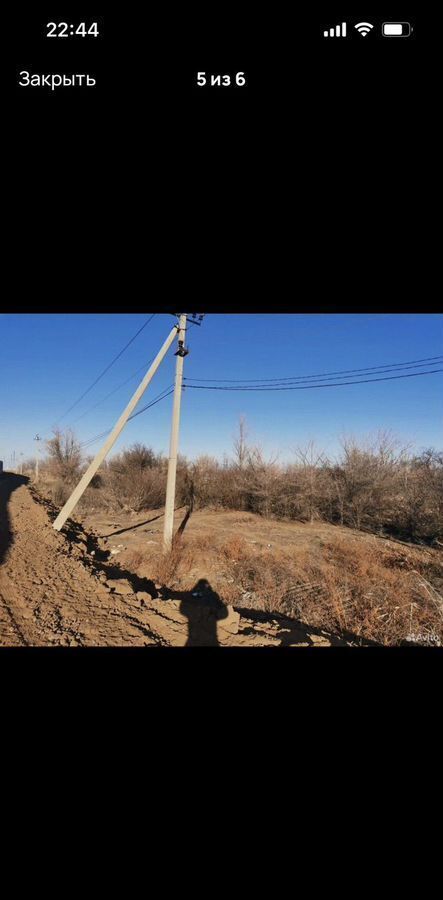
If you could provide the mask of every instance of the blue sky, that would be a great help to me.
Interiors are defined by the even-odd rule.
[[[50,437],[53,425],[72,426],[80,441],[88,440],[113,425],[143,376],[143,372],[91,412],[90,408],[152,358],[174,323],[168,314],[158,314],[98,384],[68,416],[61,417],[148,318],[147,314],[4,314],[0,316],[1,349],[0,370],[2,393],[0,420],[0,457],[8,468],[12,452],[28,457],[34,455],[34,436]],[[388,428],[405,441],[412,441],[418,448],[443,446],[442,412],[443,374],[370,384],[312,390],[252,393],[186,390],[184,394],[180,449],[187,456],[230,454],[239,416],[246,416],[251,442],[259,443],[268,454],[278,452],[281,460],[291,459],[291,448],[313,439],[332,456],[339,450],[339,436],[345,433],[361,437]],[[339,314],[323,315],[259,314],[237,315],[208,314],[202,327],[189,329],[190,354],[185,361],[185,374],[190,378],[262,378],[300,376],[409,361],[443,354],[443,316],[428,314]],[[167,454],[172,396],[129,423],[112,452],[139,440]],[[175,361],[172,349],[139,405],[143,406],[173,382]],[[100,441],[86,451],[93,454],[100,448]]]

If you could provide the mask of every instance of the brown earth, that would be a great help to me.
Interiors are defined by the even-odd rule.
[[[182,592],[201,593],[201,584],[208,583],[225,604],[231,604],[246,618],[252,618],[251,609],[286,616],[309,624],[310,633],[315,625],[353,644],[378,642],[386,646],[409,645],[443,646],[443,559],[441,547],[425,547],[318,521],[311,523],[272,519],[239,511],[197,509],[189,519],[184,508],[176,511],[174,525],[175,534],[186,523],[184,534],[171,565],[164,566],[160,557],[164,521],[162,510],[144,511],[138,514],[125,510],[111,513],[92,508],[90,503],[81,518],[85,529],[96,534],[99,546],[123,567],[145,578],[158,577],[160,582]]]
[[[150,541],[157,551],[161,540],[162,516],[158,511],[138,517],[99,515],[86,518],[87,531],[82,524],[70,521],[60,534],[55,532],[51,523],[57,512],[53,505],[23,477],[6,473],[0,479],[0,646],[257,646],[352,646],[365,644],[361,639],[334,635],[283,616],[264,613],[244,608],[244,599],[235,609],[226,606],[219,600],[216,568],[209,554],[202,554],[188,574],[187,585],[175,584],[168,589],[155,584],[142,570],[130,566],[131,555]],[[240,513],[219,514],[205,512],[195,514],[189,525],[189,533],[202,538],[218,527],[224,538],[246,530],[248,539],[269,542],[270,532],[274,541],[313,539],[301,526],[254,522]],[[177,525],[184,516],[177,516]]]

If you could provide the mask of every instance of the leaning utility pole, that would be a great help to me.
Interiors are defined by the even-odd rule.
[[[163,546],[164,553],[170,551],[172,547],[175,500],[177,461],[181,403],[184,359],[188,352],[185,348],[185,343],[187,320],[187,314],[181,314],[179,322],[178,343],[174,397],[170,443],[165,511]]]
[[[138,388],[118,421],[109,437],[90,465],[56,519],[53,524],[54,529],[60,531],[80,499],[101,464],[121,433],[129,417],[134,410],[159,366],[181,327],[175,324],[169,335]]]
[[[38,483],[39,479],[39,461],[40,443],[38,443],[42,440],[38,434],[37,434],[34,439],[37,443],[36,448],[35,473],[35,482]]]

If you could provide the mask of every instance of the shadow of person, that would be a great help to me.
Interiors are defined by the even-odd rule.
[[[8,504],[12,493],[20,486],[29,482],[29,477],[7,472],[0,473],[0,564],[2,563],[13,540],[13,536],[11,530],[8,509]]]
[[[216,623],[228,617],[228,611],[217,594],[206,579],[200,579],[189,593],[184,591],[181,595],[183,599],[180,604],[180,612],[188,619],[188,639],[185,646],[219,646]]]

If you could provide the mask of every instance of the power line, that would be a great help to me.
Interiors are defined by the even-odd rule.
[[[162,400],[165,399],[173,393],[174,389],[174,385],[170,385],[170,389],[164,389],[168,391],[164,396],[158,396],[158,398],[147,405],[137,412],[132,415],[128,420],[128,422],[140,415],[148,409],[155,405]]]
[[[187,389],[213,390],[224,391],[280,391],[303,390],[318,388],[326,388],[336,386],[342,386],[371,383],[398,379],[415,377],[443,372],[443,368],[422,372],[417,372],[405,375],[400,375],[356,381],[341,382],[322,384],[305,385],[275,386],[270,387],[256,386],[237,386],[233,387],[185,384]]]
[[[59,421],[71,412],[71,411],[95,386],[104,376],[114,364],[122,355],[126,350],[135,340],[138,336],[147,326],[153,319],[157,313],[153,313],[150,317],[141,327],[109,364],[82,395],[78,398],[60,418]]]
[[[75,424],[83,418],[87,414],[95,409],[124,386],[130,382],[140,371],[145,370],[147,366],[149,366],[152,361],[151,359],[150,361],[140,368],[135,372],[126,380],[115,388],[108,394],[94,405],[87,410],[76,419],[73,424]],[[257,383],[253,387],[259,387],[264,384],[268,382],[277,382],[277,384],[282,383],[286,381],[292,380],[288,378],[283,378],[281,379],[262,379],[261,381],[257,380]],[[418,365],[412,366],[408,366],[405,364],[398,363],[400,364],[392,364],[392,366],[383,371],[390,371],[390,368],[403,366],[404,369],[417,368],[421,367]],[[321,375],[317,376],[302,376],[293,379],[295,381],[300,381],[305,380],[312,379],[316,377],[326,379],[326,376]],[[223,379],[185,379],[187,382],[196,381],[198,380],[203,382],[216,381],[223,381]],[[356,371],[367,372],[371,370],[367,368],[360,370],[341,370],[351,372]],[[233,379],[226,379],[226,382],[237,382],[237,380]],[[251,383],[252,379],[248,380],[246,379],[244,383]],[[104,436],[110,432],[105,432],[98,437]],[[383,367],[379,366],[380,367],[372,367],[372,369],[380,369]],[[440,357],[431,357],[430,359],[440,359]],[[366,383],[364,382],[350,382],[354,384],[357,383]],[[185,386],[194,387],[190,383]],[[134,415],[138,415],[145,410],[141,410],[140,412]],[[94,439],[94,443],[95,442],[98,438]],[[345,378],[344,374],[341,378]],[[130,417],[134,418],[135,416]]]
[[[339,370],[334,372],[322,373],[315,375],[255,379],[213,379],[191,378],[186,378],[186,381],[196,381],[208,383],[222,382],[223,383],[255,383],[295,381],[308,380],[330,376],[351,374],[360,372],[365,373],[382,369],[385,370],[406,367],[412,364],[430,362],[433,360],[443,361],[443,355],[433,357],[393,364],[387,364],[371,367],[365,367],[360,369],[344,370]]]
[[[390,373],[393,371],[405,371],[411,369],[422,368],[423,364],[412,366],[403,366],[394,370],[392,368],[382,369],[378,372],[372,374],[379,374]],[[274,387],[282,384],[283,385],[288,383],[290,379],[274,379],[272,385]],[[258,379],[254,382],[253,387],[265,386],[270,380],[267,379],[259,380]],[[299,382],[303,382],[305,383],[309,380],[313,380],[314,376],[309,376],[311,377],[293,379],[290,383]],[[330,377],[322,376],[316,376],[323,381],[329,381],[333,380],[334,376]],[[348,378],[350,376],[343,375],[335,376],[341,380]],[[357,377],[362,377],[363,374],[370,374],[369,372],[365,371]],[[249,385],[250,381],[245,381],[244,384]],[[437,363],[432,364],[437,366]]]
[[[173,392],[173,385],[171,390],[167,393],[163,395],[159,395],[156,399],[136,413],[129,417],[128,422],[144,412],[159,402],[172,394]],[[85,442],[80,445],[81,449],[85,449],[111,433],[112,428],[108,430]]]
[[[95,437],[90,439],[79,445],[80,449],[84,449],[90,446],[100,439],[105,437],[106,436],[110,433],[112,429],[105,431]]]
[[[170,385],[169,388],[164,389],[156,398],[140,410],[129,417],[128,422],[140,415],[173,393],[173,385]],[[111,433],[112,428],[80,444],[80,449],[85,449]]]
[[[127,379],[125,381],[115,388],[104,397],[91,407],[90,407],[75,420],[74,419],[73,425],[74,425],[90,412],[106,401],[110,397],[131,381],[142,371],[146,371],[147,367],[152,363],[154,358],[151,359],[151,360],[142,366]]]

